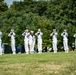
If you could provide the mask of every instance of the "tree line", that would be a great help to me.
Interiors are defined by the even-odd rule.
[[[14,1],[12,5],[11,5],[9,9],[8,6],[4,1],[5,0],[0,0],[0,29],[3,33],[3,38],[2,36],[3,42],[7,43],[7,41],[10,45],[10,40],[8,36],[9,31],[10,33],[11,28],[14,28],[15,29],[16,37],[16,45],[21,44],[23,44],[23,39],[22,35],[21,35],[23,31],[27,28],[30,30],[32,30],[36,32],[38,28],[41,28],[42,32],[44,33],[43,38],[43,46],[47,46],[51,47],[51,43],[52,41],[50,37],[50,33],[52,32],[52,29],[56,28],[56,29],[58,33],[58,46],[60,47],[62,46],[62,42],[61,31],[62,33],[64,29],[67,29],[67,31],[69,35],[69,46],[71,46],[71,45],[74,41],[73,35],[75,34],[76,30],[76,24],[75,26],[76,22],[76,1],[74,0],[46,0],[48,1],[44,0],[38,0],[40,1],[32,0],[26,0],[18,2]]]

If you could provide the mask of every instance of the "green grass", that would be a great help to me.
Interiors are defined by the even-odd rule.
[[[21,54],[11,55],[13,54],[5,54],[1,56],[0,57],[0,75],[76,75],[76,52],[68,52],[70,53],[59,52],[56,54],[52,52],[45,52],[47,53],[37,54],[38,53],[34,54],[26,55],[25,53]]]

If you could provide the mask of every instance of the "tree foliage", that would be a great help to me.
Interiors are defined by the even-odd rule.
[[[30,30],[34,30],[36,32],[38,28],[41,28],[42,32],[44,33],[43,38],[43,46],[51,46],[51,42],[50,33],[51,33],[53,28],[56,28],[58,33],[58,45],[61,46],[62,40],[61,33],[62,33],[64,29],[68,29],[67,30],[69,34],[69,44],[70,46],[73,41],[74,43],[74,39],[73,36],[76,30],[76,12],[75,14],[76,10],[76,1],[74,0],[50,0],[44,1],[44,0],[42,1],[38,0],[40,1],[31,0],[27,1],[29,0],[25,0],[22,2],[23,1],[18,2],[14,1],[10,8],[9,7],[8,11],[6,11],[0,15],[0,27],[3,32],[3,42],[10,42],[6,40],[10,39],[8,37],[8,33],[9,33],[11,28],[14,28],[16,33],[16,45],[20,43],[23,44],[23,39],[22,35],[21,35],[23,31],[27,28]]]
[[[24,38],[22,36],[22,34],[27,27],[29,30],[34,30],[36,32],[38,28],[41,28],[43,33],[44,31],[47,35],[47,31],[49,30],[46,30],[51,28],[50,20],[49,20],[44,16],[41,17],[36,14],[31,13],[29,14],[25,13],[25,11],[21,11],[19,12],[8,10],[8,11],[2,14],[1,15],[0,19],[2,20],[1,23],[1,29],[3,33],[3,38],[4,38],[3,42],[7,42],[8,38],[8,33],[9,33],[11,28],[14,28],[17,35],[16,34],[17,43],[16,41],[17,44],[22,43],[23,43],[23,39],[20,38]],[[45,34],[43,38],[46,39],[47,39],[47,37]],[[49,25],[50,28],[48,28]],[[45,29],[46,28],[48,29]],[[50,31],[49,32],[50,34]]]
[[[7,5],[4,1],[5,0],[0,0],[0,13],[5,11],[8,10],[8,6]]]

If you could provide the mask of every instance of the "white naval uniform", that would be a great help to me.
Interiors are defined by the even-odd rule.
[[[43,33],[42,32],[38,32],[34,35],[37,35],[38,39],[37,42],[38,40],[38,53],[42,53],[42,37]]]
[[[14,32],[10,32],[8,35],[10,38],[11,36],[11,47],[13,54],[16,54],[15,42],[15,33]]]
[[[54,53],[57,53],[57,33],[55,32],[54,34],[53,32],[49,35],[52,36],[52,44]]]
[[[1,41],[2,36],[2,32],[0,32],[0,55],[2,55],[2,39]]]
[[[35,36],[34,35],[30,35],[29,38],[29,40],[30,52],[32,55],[34,53],[34,49],[35,41]]]
[[[76,49],[76,35],[75,33],[73,37],[75,38],[75,51]]]
[[[60,35],[63,36],[63,46],[66,54],[67,52],[68,54],[68,33],[66,32],[64,32]]]
[[[30,33],[25,32],[21,35],[24,36],[24,46],[26,54],[29,54],[29,46],[28,48],[29,42],[29,37]]]

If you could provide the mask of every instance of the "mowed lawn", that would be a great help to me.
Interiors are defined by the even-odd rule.
[[[1,56],[0,57],[0,75],[76,75],[76,51],[73,51],[68,53],[60,52],[56,53],[56,54],[52,52],[45,52],[41,54],[36,54],[38,53],[26,55],[25,53],[21,54],[11,55],[13,54],[5,54]]]

